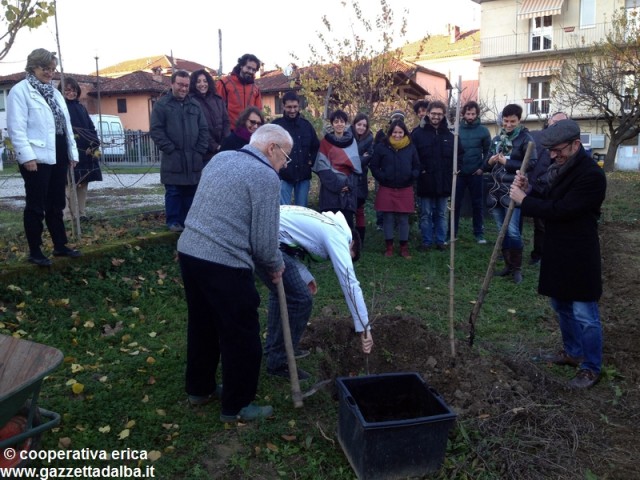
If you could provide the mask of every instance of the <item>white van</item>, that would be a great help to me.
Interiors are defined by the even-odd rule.
[[[93,122],[101,142],[101,153],[108,158],[117,158],[122,159],[125,154],[125,133],[121,119],[116,115],[103,115],[93,114],[89,116]]]

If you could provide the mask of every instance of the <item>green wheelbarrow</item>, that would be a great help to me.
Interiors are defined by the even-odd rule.
[[[60,421],[60,414],[37,407],[38,398],[44,377],[60,365],[63,359],[63,353],[56,348],[0,334],[0,469],[16,467],[24,464],[28,458],[28,451],[37,449],[42,433],[58,425]]]

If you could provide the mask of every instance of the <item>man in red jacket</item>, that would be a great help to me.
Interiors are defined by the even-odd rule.
[[[238,64],[235,66],[230,75],[223,77],[216,83],[216,89],[218,93],[226,103],[231,126],[231,131],[235,129],[237,120],[241,112],[250,106],[254,106],[261,110],[263,107],[260,90],[254,82],[256,73],[260,67],[261,62],[254,54],[246,54],[238,59]]]

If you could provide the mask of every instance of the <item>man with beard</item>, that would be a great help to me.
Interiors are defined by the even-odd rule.
[[[419,249],[423,251],[428,251],[434,246],[441,251],[445,250],[445,244],[447,227],[446,222],[447,203],[452,189],[452,177],[454,150],[454,135],[449,130],[446,115],[446,105],[440,101],[432,101],[428,107],[428,112],[424,125],[417,127],[411,134],[412,141],[418,152],[421,165],[421,170],[418,178],[416,191],[420,205],[420,228],[422,239],[422,243]],[[458,158],[462,157],[463,150],[460,144],[458,150]]]
[[[538,287],[538,293],[550,297],[551,304],[557,315],[564,348],[549,359],[555,364],[579,369],[569,384],[569,388],[586,389],[596,384],[601,373],[603,341],[598,301],[602,293],[601,257],[598,230],[600,210],[606,194],[606,177],[602,170],[585,151],[580,141],[580,128],[574,120],[561,120],[544,130],[539,137],[541,146],[548,149],[552,164],[547,171],[547,185],[543,191],[529,189],[527,178],[518,171],[514,181],[510,187],[510,198],[521,205],[522,214],[545,220],[545,229]]]
[[[282,99],[284,113],[282,117],[275,119],[273,123],[279,125],[289,132],[294,141],[293,148],[290,155],[291,161],[287,168],[280,171],[281,185],[281,205],[290,205],[293,197],[295,205],[306,207],[308,202],[308,196],[311,178],[311,169],[314,163],[319,147],[319,139],[311,123],[300,115],[300,103],[298,95],[293,90],[285,93]]]
[[[238,61],[231,74],[220,79],[216,84],[217,92],[226,103],[231,129],[235,129],[236,121],[241,112],[248,107],[255,106],[261,111],[263,107],[261,95],[259,88],[254,84],[255,74],[259,69],[261,62],[254,54],[244,54]]]

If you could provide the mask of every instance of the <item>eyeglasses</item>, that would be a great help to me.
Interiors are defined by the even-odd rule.
[[[431,112],[430,111],[429,115],[435,117],[443,117],[444,115],[443,113]]]
[[[251,126],[261,126],[262,124],[262,122],[261,121],[257,121],[249,119],[248,122],[249,122]]]
[[[289,156],[279,144],[275,144],[282,152],[286,158],[285,165],[288,165],[292,160]]]
[[[190,85],[191,84],[187,83],[175,82],[177,88],[182,89],[188,89]]]
[[[557,155],[561,155],[564,149],[565,149],[572,144],[570,143],[569,143],[562,147],[550,148],[548,149],[549,153],[554,153]]]

